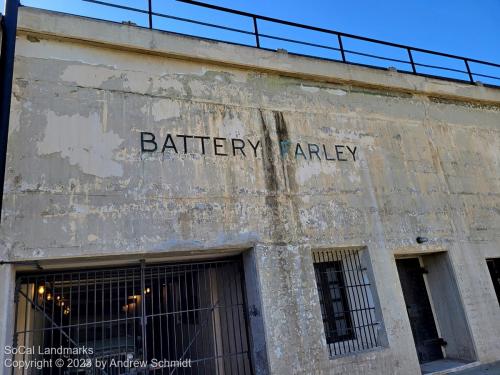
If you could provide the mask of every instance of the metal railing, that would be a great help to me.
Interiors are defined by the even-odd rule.
[[[0,221],[3,202],[4,182],[5,178],[6,158],[9,128],[9,123],[11,103],[15,53],[17,22],[19,0],[7,0],[5,6],[5,13],[0,18],[0,25],[2,32],[0,58]]]
[[[176,1],[220,12],[221,14],[241,16],[250,21],[253,26],[252,30],[182,17],[154,11],[152,0],[147,0],[147,9],[143,9],[96,0],[82,0],[86,2],[143,14],[148,16],[148,25],[150,29],[156,28],[153,22],[157,19],[167,19],[215,29],[224,32],[252,37],[253,41],[251,44],[239,43],[230,37],[225,40],[218,38],[205,38],[208,39],[255,47],[268,50],[282,49],[265,47],[270,41],[338,53],[338,58],[324,57],[319,53],[286,52],[301,55],[314,57],[346,63],[384,69],[388,68],[412,74],[470,83],[481,83],[487,86],[500,87],[500,64],[493,63],[451,54],[438,52],[420,48],[354,35],[324,28],[306,25],[204,3],[193,0],[178,0]],[[319,33],[326,36],[333,36],[336,43],[332,45],[313,41],[301,40],[295,37],[290,37],[262,31],[261,27],[270,24],[276,26],[282,26]],[[367,43],[372,47],[365,50],[357,50],[353,48],[346,48],[346,43],[353,42]],[[392,57],[381,53],[384,48],[391,48],[400,57]],[[392,66],[381,66],[376,63],[366,63],[367,60],[401,65],[397,69]],[[448,64],[429,62],[437,59],[445,59]],[[181,33],[187,35],[194,35],[189,33]],[[372,53],[373,48],[378,51]]]

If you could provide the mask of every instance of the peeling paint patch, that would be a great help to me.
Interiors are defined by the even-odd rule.
[[[123,88],[129,91],[140,93],[146,93],[151,91],[153,84],[153,80],[149,73],[132,71],[127,71],[126,73],[122,73],[121,77]]]
[[[185,94],[184,86],[183,85],[179,80],[165,76],[161,76],[157,81],[153,81],[153,86],[154,90],[156,90],[160,89],[165,90],[172,89],[183,95]],[[181,75],[183,74],[178,74]]]
[[[112,70],[107,68],[94,66],[84,65],[69,65],[64,71],[60,78],[65,81],[74,82],[78,85],[86,87],[99,87],[106,81],[113,77],[115,72]]]
[[[301,89],[304,91],[311,93],[315,93],[319,92],[319,88],[318,87],[310,86],[304,86],[302,83],[301,85]]]
[[[154,121],[158,121],[181,117],[180,116],[180,107],[178,103],[174,101],[168,100],[156,100],[152,105],[152,114]]]
[[[208,90],[206,86],[202,83],[198,81],[190,81],[188,85],[192,93],[192,95],[198,96],[202,96],[207,94]]]
[[[47,126],[45,130],[44,139],[37,144],[39,155],[49,155],[55,153],[60,153],[63,158],[68,158],[71,165],[77,165],[85,173],[103,178],[123,175],[123,168],[121,164],[113,160],[113,152],[123,141],[118,135],[113,132],[103,132],[99,122],[99,115],[96,113],[92,114],[87,118],[77,114],[72,116],[59,116],[50,110],[47,115]]]
[[[339,96],[343,96],[347,95],[347,92],[343,90],[337,89],[327,89],[326,91],[330,94]]]
[[[149,113],[149,109],[150,107],[149,103],[147,103],[143,105],[140,109],[141,113],[145,115],[147,115]]]
[[[328,174],[333,176],[337,167],[333,164],[327,165],[315,162],[317,163],[308,163],[300,164],[297,168],[295,174],[295,178],[299,184],[304,184],[313,178],[319,176],[324,173]]]
[[[312,178],[316,176],[319,176],[322,172],[322,168],[320,163],[306,163],[308,164],[303,164],[298,166],[296,170],[296,174],[295,177],[297,181],[301,184],[303,184],[308,181]]]
[[[225,130],[225,134],[227,137],[236,138],[242,137],[246,134],[246,130],[245,125],[239,118],[235,116],[231,116],[227,113],[225,117],[224,116],[223,125]]]
[[[10,128],[9,133],[18,132],[20,128],[21,103],[14,94],[12,97],[11,104],[10,126]]]

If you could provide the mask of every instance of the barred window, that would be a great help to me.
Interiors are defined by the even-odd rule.
[[[360,254],[363,250],[343,250],[334,250],[313,251],[314,267],[322,316],[323,320],[326,340],[331,357],[369,349],[379,346],[378,333],[378,324],[375,312],[375,306],[366,268],[363,264]]]
[[[348,309],[348,305],[344,279],[342,273],[342,263],[338,261],[333,261],[329,262],[315,263],[315,269],[318,287],[320,302],[323,312],[323,318],[327,343],[329,344],[347,339],[354,339],[354,333],[352,327],[352,323]]]

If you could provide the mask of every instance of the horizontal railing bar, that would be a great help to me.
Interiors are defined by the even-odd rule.
[[[254,35],[254,33],[249,31],[238,29],[220,25],[189,19],[156,12],[151,12],[151,15],[154,16],[182,21],[216,28],[245,34],[250,35]],[[145,14],[149,14],[149,11],[138,8],[134,8],[105,2],[97,0],[83,0],[83,1],[111,7],[121,9],[137,12]]]
[[[102,1],[96,0],[81,0],[85,2],[92,3],[100,5],[112,7],[125,10],[142,13],[145,14],[149,14],[149,10],[144,10],[139,8],[135,8],[127,6],[116,4],[114,4]]]
[[[349,50],[344,49],[344,52],[347,53],[359,55],[384,60],[396,62],[398,62],[411,65],[411,62],[403,60],[396,59],[392,58],[379,56],[366,53]]]
[[[416,66],[425,67],[431,68],[444,70],[456,72],[466,74],[469,72],[461,70],[452,68],[443,67],[429,64],[419,63],[415,63]]]
[[[252,32],[248,31],[229,27],[215,24],[213,24],[201,21],[187,19],[185,18],[174,16],[152,12],[153,17],[154,16],[171,19],[187,22],[201,25],[220,29],[236,32],[249,35],[256,35]]]
[[[500,77],[492,76],[479,73],[472,73],[473,76],[477,76],[481,77],[494,79],[496,80],[500,80]]]
[[[259,36],[268,38],[272,39],[281,40],[294,43],[307,45],[331,50],[340,51],[339,48],[325,46],[291,39],[278,37],[265,34],[259,34]],[[405,64],[411,65],[411,62],[403,60],[386,57],[360,52],[349,50],[344,49],[344,52],[347,53],[388,61],[397,62]],[[414,62],[415,67],[416,66],[432,68],[454,72],[460,73],[467,74],[467,71],[428,64],[418,63]],[[490,76],[486,75],[474,74],[472,75],[482,76],[487,78],[500,79],[499,77]],[[307,56],[315,57],[311,55],[307,55]]]
[[[266,34],[260,34],[259,32],[259,37],[290,42],[299,44],[304,45],[316,47],[326,49],[338,51],[341,49],[337,48],[323,45],[307,42],[291,39],[274,36]]]
[[[445,53],[410,46],[396,43],[389,42],[342,32],[293,22],[255,14],[236,10],[193,0],[175,0],[177,1],[185,3],[234,14],[255,18],[262,20],[305,29],[332,34],[354,39],[390,46],[405,49],[409,49],[413,51],[425,53],[462,60],[467,60],[470,62],[474,62],[493,66],[500,67],[500,64],[493,63],[474,59],[468,58],[462,56]]]

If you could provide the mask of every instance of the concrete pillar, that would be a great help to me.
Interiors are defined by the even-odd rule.
[[[269,365],[272,374],[316,373],[324,361],[329,359],[322,325],[322,320],[317,291],[310,247],[305,245],[257,245],[255,251],[262,296]]]

